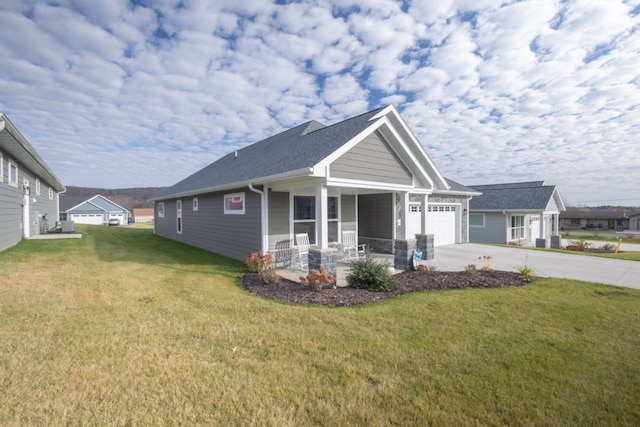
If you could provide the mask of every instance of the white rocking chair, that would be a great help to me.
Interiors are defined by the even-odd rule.
[[[297,253],[296,260],[296,267],[302,271],[308,271],[308,256],[310,244],[309,241],[309,237],[307,233],[301,233],[295,235]]]
[[[360,256],[364,256],[366,244],[362,244],[358,245],[357,241],[357,237],[355,231],[344,231],[342,234],[342,243],[344,254],[344,260],[357,260]]]

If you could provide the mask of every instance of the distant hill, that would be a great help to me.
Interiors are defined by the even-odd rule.
[[[68,186],[66,192],[60,196],[61,198],[67,196],[85,196],[88,198],[99,194],[130,211],[134,208],[138,208],[153,207],[153,204],[148,202],[148,199],[158,194],[166,188],[164,187],[151,187],[137,188],[113,189],[78,187]]]

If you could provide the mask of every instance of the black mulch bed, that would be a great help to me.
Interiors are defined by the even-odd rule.
[[[471,275],[464,272],[446,272],[428,273],[416,271],[409,271],[400,273],[394,276],[399,284],[397,290],[390,292],[376,292],[348,287],[315,291],[296,282],[282,278],[279,285],[270,285],[264,282],[257,273],[246,273],[241,277],[240,284],[246,291],[263,297],[292,303],[337,306],[350,306],[367,304],[407,293],[449,289],[478,288],[497,288],[507,286],[521,286],[526,283],[517,272],[495,271],[480,271],[475,275]]]

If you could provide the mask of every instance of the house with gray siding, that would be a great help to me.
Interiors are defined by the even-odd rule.
[[[560,213],[566,210],[563,200],[556,186],[545,185],[543,181],[481,185],[470,186],[483,194],[473,197],[470,202],[469,233],[471,242],[486,243],[525,245],[535,241],[537,246],[549,246],[552,236],[559,236],[559,221]]]
[[[386,106],[328,126],[315,121],[305,123],[231,153],[163,191],[152,199],[155,204],[154,225],[156,234],[241,260],[250,252],[260,249],[266,252],[274,249],[278,241],[293,240],[296,233],[307,233],[316,250],[330,253],[333,246],[341,241],[342,231],[355,231],[359,241],[373,251],[391,253],[399,241],[413,245],[417,234],[433,234],[437,245],[468,242],[468,198],[481,193],[444,178],[394,106]]]
[[[128,210],[105,197],[99,194],[88,198],[85,196],[62,196],[60,199],[60,219],[72,221],[77,224],[102,225],[107,225],[111,219],[117,220],[119,225],[127,225],[130,216]]]
[[[41,157],[18,130],[5,114],[0,113],[0,251],[17,244],[22,238],[29,238],[40,234],[45,216],[52,228],[55,224],[59,210],[59,194],[65,191],[65,187]]]

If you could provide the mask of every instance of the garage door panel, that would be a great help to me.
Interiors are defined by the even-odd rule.
[[[428,207],[425,216],[426,221],[425,226],[425,234],[434,234],[434,245],[437,246],[456,243],[457,217],[456,210],[459,208],[455,206],[441,206],[433,205]],[[420,208],[414,205],[410,206],[407,218],[408,233],[409,237],[421,232],[421,226],[420,226],[422,215]]]

